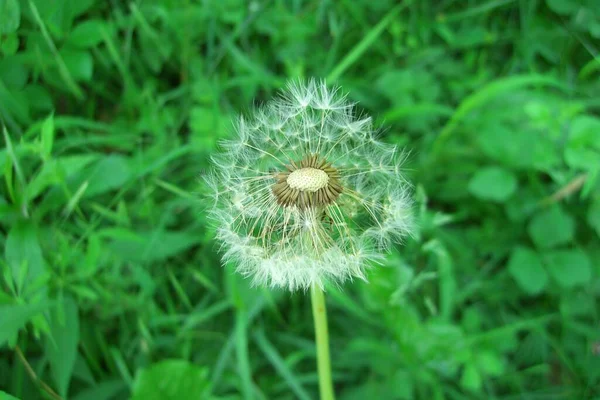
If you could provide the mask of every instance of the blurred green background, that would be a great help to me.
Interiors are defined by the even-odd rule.
[[[0,153],[0,244],[3,249],[0,282],[0,399],[267,399],[316,399],[318,394],[311,309],[307,295],[252,287],[228,267],[222,268],[203,207],[200,181],[219,140],[231,132],[231,119],[272,97],[288,78],[316,77],[340,84],[362,111],[373,115],[384,129],[384,140],[403,146],[411,153],[405,168],[414,188],[417,233],[391,254],[383,266],[370,271],[370,283],[358,282],[327,290],[334,377],[339,399],[600,399],[600,117],[600,2],[596,0],[483,0],[479,1],[295,0],[0,0],[0,114],[2,135]]]

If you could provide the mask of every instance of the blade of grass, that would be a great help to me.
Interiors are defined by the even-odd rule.
[[[376,318],[372,317],[372,315],[367,312],[358,304],[345,292],[332,287],[328,287],[327,290],[328,297],[332,300],[332,304],[343,309],[347,312],[351,314],[356,318],[365,323],[378,327],[382,326],[381,321]]]
[[[29,6],[35,20],[38,25],[47,44],[56,60],[60,75],[68,87],[78,100],[84,99],[84,94],[71,75],[68,68],[59,52],[46,27],[42,19],[36,6],[32,0],[29,0]]]
[[[190,272],[191,278],[200,284],[205,288],[211,292],[214,293],[218,293],[219,291],[218,287],[215,284],[211,279],[200,272],[192,268],[190,268]],[[203,257],[203,262],[206,258],[207,257]],[[208,262],[207,265],[209,264]]]
[[[117,49],[117,45],[113,41],[111,37],[107,31],[103,27],[101,33],[105,44],[109,54],[116,66],[123,80],[124,90],[130,89],[134,89],[135,87],[134,81],[130,73],[125,64],[121,58]]]
[[[311,397],[291,370],[287,366],[275,348],[267,339],[261,330],[253,335],[253,338],[256,342],[261,350],[278,373],[284,380],[297,397],[302,400],[310,400]]]
[[[391,9],[381,21],[371,29],[357,45],[339,62],[327,76],[327,81],[335,81],[339,79],[348,68],[352,65],[373,45],[384,30],[393,19],[393,18],[397,16],[400,11],[407,6],[409,2],[403,2],[406,4],[401,4]]]
[[[195,328],[199,325],[208,320],[230,309],[232,305],[229,300],[224,300],[211,305],[211,306],[198,311],[199,312],[194,311],[187,317],[183,323],[183,325],[179,331],[177,336],[182,336],[187,332]]]
[[[133,388],[133,378],[128,368],[125,360],[119,349],[112,347],[110,349],[110,353],[122,378],[129,388]]]
[[[167,275],[177,295],[181,302],[188,310],[192,310],[192,305],[189,297],[177,278],[173,273],[172,269],[167,269]]]
[[[465,11],[456,13],[449,15],[440,15],[437,19],[441,22],[446,22],[455,21],[475,16],[486,13],[495,9],[506,5],[511,3],[516,0],[496,0],[488,3],[477,6],[467,8]]]
[[[4,139],[6,146],[6,150],[9,157],[12,162],[18,181],[22,188],[26,187],[25,177],[17,156],[5,126],[3,126],[3,133]],[[25,191],[23,191],[23,195],[21,207],[22,212],[23,216],[27,218],[29,217],[28,206],[28,202]],[[7,185],[10,189],[12,186],[7,180]],[[17,193],[13,193],[13,197],[15,197]]]
[[[180,188],[175,185],[160,179],[154,179],[154,183],[158,186],[174,195],[182,198],[188,200],[195,201],[198,199],[187,191]]]
[[[89,184],[89,183],[86,179],[80,186],[75,193],[68,202],[63,212],[65,216],[66,217],[71,216],[70,215],[77,206],[79,202],[84,194]]]
[[[262,65],[254,60],[247,54],[242,51],[233,43],[229,43],[226,47],[228,53],[241,69],[242,67],[255,76],[257,80],[272,87],[278,87],[283,85],[284,81],[276,76],[270,71]]]
[[[237,327],[232,330],[227,341],[223,347],[214,366],[211,380],[216,388],[223,373],[235,346],[236,334]],[[262,310],[266,304],[265,300],[261,297],[252,307],[247,314],[246,323],[250,324]]]

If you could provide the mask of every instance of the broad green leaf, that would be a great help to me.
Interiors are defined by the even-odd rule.
[[[31,123],[30,106],[24,93],[17,91],[11,91],[0,80],[0,103],[3,109],[19,121],[29,124]]]
[[[523,187],[516,196],[511,197],[508,201],[504,203],[504,208],[510,222],[513,223],[518,222],[520,223],[529,220],[530,217],[537,212],[539,203],[539,194],[533,190],[530,186],[523,185]]]
[[[494,122],[485,127],[480,134],[477,135],[477,142],[486,156],[503,164],[516,168],[533,168],[546,171],[562,162],[562,153],[558,152],[554,143],[547,133],[541,134],[535,131],[530,131],[516,130],[510,126],[504,126]]]
[[[577,10],[580,6],[577,1],[565,0],[546,0],[547,6],[553,11],[559,14],[567,15]]]
[[[89,197],[107,192],[108,191],[120,188],[123,185],[130,179],[132,172],[127,158],[117,155],[113,155],[103,158],[97,163],[86,170],[85,176],[85,180],[89,181],[89,185],[86,190],[84,197]],[[77,186],[81,185],[81,181]]]
[[[77,276],[84,278],[88,278],[92,276],[97,271],[100,266],[100,260],[103,252],[102,249],[102,243],[98,235],[94,233],[88,237],[87,245],[85,253],[85,257],[79,268],[77,272]]]
[[[133,386],[133,395],[131,400],[169,400],[192,399],[206,399],[209,395],[209,383],[207,370],[194,365],[184,360],[172,359],[174,360],[167,360],[154,364],[138,373]]]
[[[73,18],[74,18],[84,13],[93,6],[96,0],[80,0],[75,2],[70,2],[68,3],[69,7],[69,10]]]
[[[596,299],[594,296],[590,296],[585,290],[576,290],[572,291],[565,291],[561,297],[559,309],[562,315],[572,317],[580,317],[584,318],[595,313],[597,308]]]
[[[484,351],[476,353],[475,359],[476,358],[479,369],[488,375],[497,377],[502,375],[505,370],[505,366],[501,356],[497,353],[490,351]]]
[[[513,173],[500,167],[488,167],[480,170],[473,176],[469,182],[468,187],[469,192],[480,199],[501,202],[507,200],[515,191],[517,187],[517,180]]]
[[[575,223],[572,217],[561,209],[559,205],[555,205],[538,213],[534,216],[528,226],[528,232],[534,243],[541,248],[549,248],[568,243],[572,240],[574,235]]]
[[[62,307],[59,305],[52,310],[50,323],[51,335],[45,345],[45,352],[50,363],[50,368],[59,393],[63,398],[67,397],[69,387],[77,355],[77,349],[79,341],[79,318],[77,305],[71,298],[66,297],[62,303]]]
[[[48,307],[47,302],[46,304],[28,305],[0,305],[0,347],[4,346],[5,342],[14,337],[25,325],[30,319]]]
[[[0,291],[0,305],[9,305],[14,303],[14,299],[10,294],[3,291]],[[12,278],[5,276],[1,276],[3,277],[5,281],[8,281]],[[5,269],[1,269],[0,270],[2,270],[2,274],[4,274],[9,270]],[[8,286],[11,283],[7,283]]]
[[[560,88],[565,86],[561,82],[543,75],[518,75],[496,80],[484,86],[463,100],[452,117],[444,127],[434,142],[433,153],[437,153],[443,148],[443,144],[456,129],[461,121],[476,108],[484,104],[494,98],[502,94],[520,89],[520,88],[534,85],[541,86],[552,86]]]
[[[89,385],[95,385],[96,381],[87,360],[82,355],[78,354],[74,365],[73,372],[73,377]],[[74,297],[77,298],[79,302],[81,300],[77,297]]]
[[[536,295],[542,292],[546,286],[548,281],[548,275],[537,253],[530,249],[525,247],[517,247],[513,251],[508,264],[508,271],[522,290],[531,295]]]
[[[19,42],[19,37],[16,33],[12,33],[5,36],[3,40],[0,41],[0,53],[4,53],[5,56],[10,56],[15,54],[19,48],[20,40]]]
[[[68,39],[68,43],[74,47],[85,48],[94,47],[103,41],[103,31],[106,25],[103,21],[94,19],[85,21],[77,25],[70,33]]]
[[[339,394],[339,398],[345,400],[385,399],[404,400],[408,400],[415,399],[415,387],[418,383],[414,378],[412,373],[403,370],[399,370],[387,379],[383,380],[375,376],[364,377],[358,385],[353,385],[341,390]]]
[[[482,378],[480,373],[475,363],[467,363],[464,367],[460,381],[461,386],[466,389],[472,391],[480,391],[482,384]]]
[[[586,253],[578,249],[571,249],[569,250],[559,250],[548,252],[544,258],[545,263],[550,274],[559,285],[565,288],[570,288],[589,283],[592,275],[592,265],[590,260]]]
[[[567,145],[565,149],[565,159],[568,165],[573,168],[590,169],[596,169],[600,163],[600,119],[588,116],[579,116],[572,122]]]
[[[21,91],[26,85],[29,78],[29,68],[23,63],[22,57],[16,56],[10,56],[3,59],[0,57],[0,80],[5,84],[8,89],[16,91]]]
[[[490,124],[491,126],[482,129],[481,133],[477,135],[476,139],[479,146],[486,156],[496,160],[501,161],[511,166],[519,167],[532,165],[531,157],[530,146],[536,139],[531,135],[523,134],[508,127],[501,124]],[[522,146],[529,145],[529,147]]]
[[[209,152],[216,148],[218,140],[225,136],[228,130],[229,117],[220,113],[218,109],[198,106],[191,109],[189,121],[190,129],[195,133],[192,138],[194,146],[205,152]]]
[[[43,274],[45,270],[45,262],[42,255],[42,251],[38,240],[36,227],[31,220],[17,222],[10,230],[5,245],[5,254],[6,260],[12,271],[14,279],[19,283],[19,287],[24,284],[32,282]],[[26,280],[21,283],[19,278],[21,276]]]
[[[27,194],[29,199],[32,200],[38,197],[49,186],[66,181],[70,177],[77,174],[89,164],[97,159],[98,155],[76,155],[50,159],[44,164],[41,170],[27,185]],[[61,200],[65,199],[61,196]]]
[[[121,380],[104,380],[104,381],[87,389],[83,390],[71,399],[74,400],[108,400],[120,398],[124,398],[124,393],[127,388],[126,384]]]
[[[19,28],[21,15],[20,10],[20,6],[18,0],[0,0],[0,36],[8,34],[14,32]]]
[[[40,19],[56,37],[62,40],[71,29],[75,19],[94,5],[97,0],[79,0],[75,1],[65,0],[55,0],[51,1],[43,0],[28,0],[25,4],[29,3],[30,7],[25,7],[33,9],[38,13]]]
[[[47,88],[43,86],[30,83],[29,82],[23,91],[26,98],[28,102],[32,109],[39,110],[46,113],[50,111],[54,108],[51,97]]]
[[[6,392],[0,390],[0,400],[19,400],[19,399],[6,393]]]
[[[45,160],[51,155],[54,139],[55,130],[54,127],[54,117],[52,113],[44,122],[42,125],[40,134],[42,155]]]
[[[594,229],[600,237],[600,198],[596,198],[591,205],[588,211],[587,216],[587,221],[590,226]]]
[[[599,20],[589,24],[589,31],[592,36],[597,39],[600,39],[600,20]]]
[[[91,55],[88,51],[65,48],[60,53],[71,76],[75,81],[87,81],[91,80],[93,73],[93,59]]]

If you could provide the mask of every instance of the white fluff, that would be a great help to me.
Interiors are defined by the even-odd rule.
[[[286,288],[290,290],[307,289],[313,285],[323,287],[325,281],[340,283],[353,278],[366,279],[365,272],[368,266],[378,262],[390,245],[409,234],[411,226],[410,202],[407,195],[409,186],[401,174],[400,167],[403,157],[396,147],[379,141],[370,118],[356,116],[353,106],[337,88],[330,89],[322,82],[312,80],[308,82],[291,82],[280,96],[237,123],[235,137],[222,143],[222,152],[213,157],[214,172],[207,178],[214,203],[210,215],[217,227],[217,239],[221,244],[224,262],[233,262],[240,273],[252,279],[254,284]],[[271,189],[276,180],[274,174],[285,169],[285,164],[302,159],[309,154],[317,154],[326,159],[340,172],[344,190],[333,204],[304,210],[278,205]]]

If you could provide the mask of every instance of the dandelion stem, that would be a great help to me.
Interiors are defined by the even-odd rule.
[[[335,400],[332,381],[330,357],[326,306],[325,301],[324,293],[320,287],[314,284],[311,288],[311,296],[312,306],[315,328],[317,355],[317,365],[319,380],[320,400]]]

